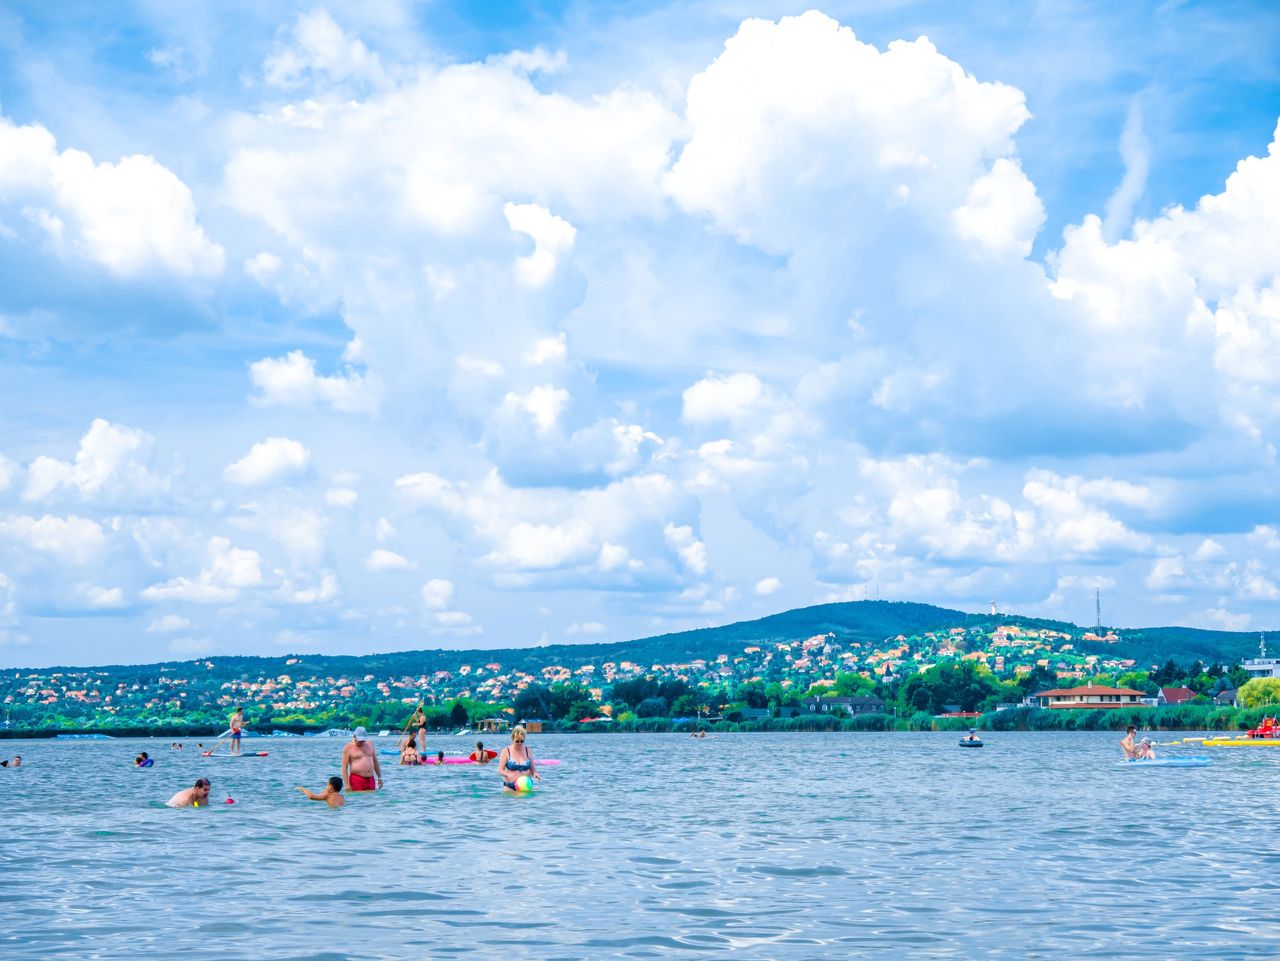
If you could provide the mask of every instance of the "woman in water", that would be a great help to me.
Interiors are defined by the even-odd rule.
[[[516,791],[516,779],[523,775],[528,775],[535,779],[540,780],[532,757],[525,745],[526,729],[521,725],[517,725],[511,732],[511,744],[503,749],[498,760],[498,769],[503,781],[504,790]]]
[[[402,766],[414,766],[422,763],[415,744],[414,740],[411,736],[402,747],[400,762]]]

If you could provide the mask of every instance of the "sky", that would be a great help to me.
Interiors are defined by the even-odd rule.
[[[1093,622],[1097,594],[1106,624],[1268,631],[1280,627],[1280,8],[1258,2],[831,2],[597,2],[17,3],[0,1],[0,667],[129,663],[222,654],[348,653],[613,641],[737,621],[816,603],[881,598]]]

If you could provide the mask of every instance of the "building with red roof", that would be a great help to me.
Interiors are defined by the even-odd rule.
[[[1089,684],[1072,688],[1053,689],[1037,692],[1028,699],[1033,705],[1053,709],[1110,709],[1143,706],[1144,692],[1132,689],[1095,685]]]
[[[1196,697],[1196,692],[1186,687],[1161,687],[1156,701],[1161,705],[1176,705],[1186,703]]]

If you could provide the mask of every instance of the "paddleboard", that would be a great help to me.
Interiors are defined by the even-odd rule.
[[[258,752],[246,752],[239,754],[205,754],[201,756],[212,758],[228,758],[232,759],[241,758],[254,758],[267,757],[269,752],[263,751]]]
[[[467,756],[446,756],[443,762],[448,765],[465,764],[477,764]],[[562,761],[555,759],[534,759],[535,765],[560,765]],[[381,750],[379,755],[400,758],[400,752],[392,750]],[[427,756],[422,763],[433,765],[438,763],[434,756]]]
[[[1126,759],[1116,762],[1120,765],[1134,767],[1201,767],[1208,766],[1213,763],[1211,758],[1203,756],[1193,756],[1191,757],[1144,759]]]

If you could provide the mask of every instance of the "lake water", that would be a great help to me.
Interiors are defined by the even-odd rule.
[[[1280,857],[1275,848],[1280,750],[1185,749],[1166,753],[1213,753],[1212,767],[1133,770],[1119,765],[1116,733],[991,733],[983,750],[961,750],[954,734],[739,734],[698,741],[675,735],[533,735],[534,757],[561,757],[532,797],[503,797],[492,767],[386,768],[386,791],[353,797],[336,812],[291,790],[300,783],[317,791],[338,768],[340,739],[251,739],[246,746],[270,751],[268,759],[201,759],[195,749],[172,753],[164,741],[0,742],[0,755],[23,754],[24,768],[0,770],[0,955],[6,959],[290,959],[316,961],[466,957],[470,959],[762,959],[1272,959],[1280,955]],[[212,779],[214,806],[170,811],[161,802],[202,774]],[[430,738],[428,748],[461,754],[475,739]],[[158,759],[152,770],[133,770],[132,757],[144,748]]]

